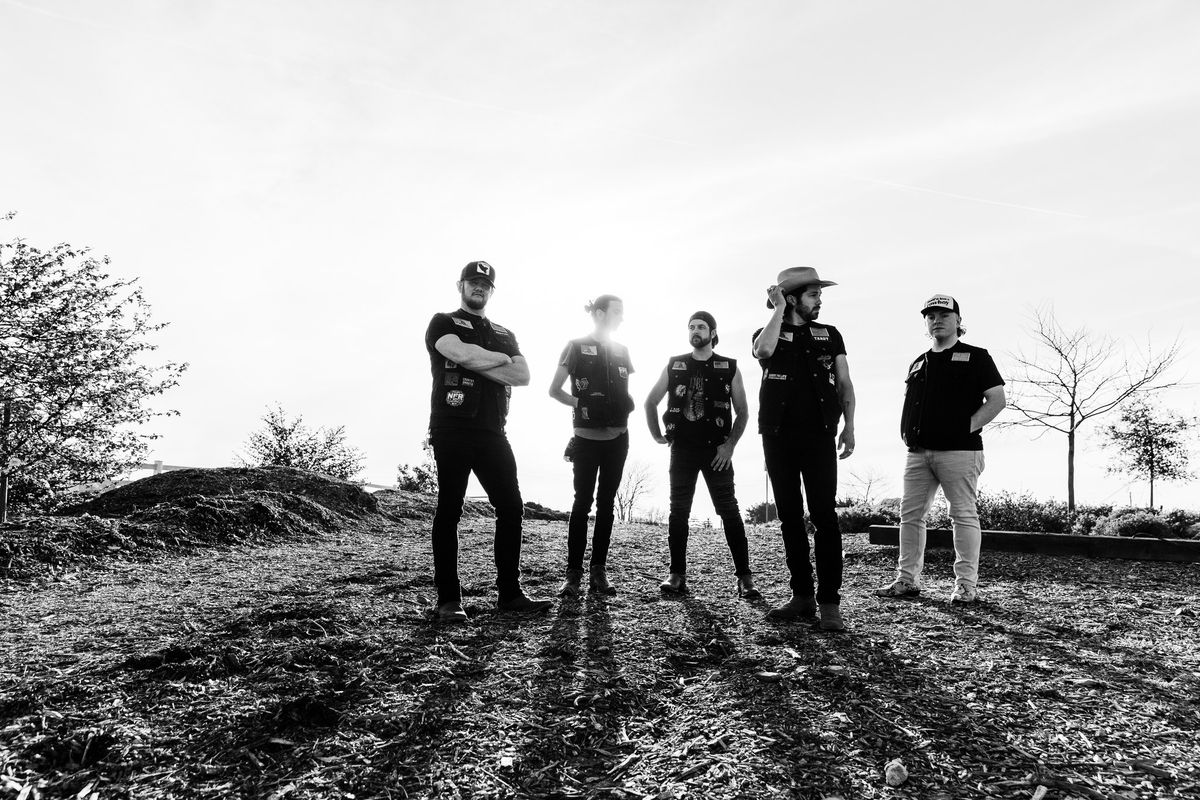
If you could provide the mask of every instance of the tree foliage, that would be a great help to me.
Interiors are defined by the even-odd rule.
[[[1120,343],[1108,336],[1094,334],[1085,327],[1068,330],[1057,319],[1052,309],[1040,308],[1033,311],[1033,351],[1019,350],[1010,356],[1017,368],[1011,379],[1013,386],[1007,405],[1019,416],[999,423],[1000,427],[1015,426],[1039,428],[1041,434],[1054,431],[1067,438],[1067,480],[1068,510],[1075,509],[1075,459],[1077,432],[1085,422],[1110,412],[1135,396],[1152,393],[1178,384],[1166,377],[1181,352],[1178,341],[1158,352],[1148,344],[1130,355]]]
[[[144,459],[152,434],[139,429],[149,418],[176,413],[150,410],[144,402],[176,385],[187,364],[148,364],[145,358],[157,348],[148,338],[166,325],[151,322],[150,310],[134,280],[115,279],[108,273],[109,259],[92,257],[87,249],[60,244],[43,251],[18,239],[0,244],[0,522],[7,516],[7,487],[12,480],[35,493],[51,494],[70,484],[112,479]]]
[[[304,425],[301,414],[290,420],[282,406],[276,404],[262,419],[263,427],[251,433],[245,446],[248,456],[241,459],[247,466],[289,466],[348,481],[362,470],[363,454],[347,443],[344,427],[311,429]]]
[[[404,490],[427,494],[437,494],[437,467],[432,451],[432,447],[427,436],[423,443],[423,449],[425,456],[423,463],[416,465],[402,464],[398,465],[397,488]]]
[[[1116,451],[1118,460],[1108,466],[1109,473],[1123,473],[1146,478],[1149,484],[1149,505],[1154,508],[1154,488],[1156,480],[1184,480],[1191,477],[1189,467],[1188,434],[1195,424],[1195,420],[1182,417],[1153,405],[1143,399],[1137,399],[1121,408],[1119,422],[1103,428],[1108,440],[1103,445]]]

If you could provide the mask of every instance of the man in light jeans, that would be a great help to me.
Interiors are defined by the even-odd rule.
[[[960,342],[964,333],[959,302],[950,295],[940,294],[929,298],[920,309],[934,346],[911,362],[906,379],[906,392],[901,421],[901,437],[908,447],[900,523],[900,548],[896,580],[875,592],[882,597],[911,597],[920,594],[926,535],[925,519],[940,484],[949,504],[953,530],[955,586],[950,599],[953,604],[976,602],[981,533],[976,501],[978,479],[985,466],[981,431],[1005,406],[1004,382],[987,350]]]

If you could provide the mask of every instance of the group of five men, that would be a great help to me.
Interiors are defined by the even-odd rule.
[[[769,479],[773,487],[790,578],[791,598],[767,614],[781,620],[818,618],[822,630],[841,630],[842,539],[835,504],[838,461],[854,453],[855,395],[843,339],[836,327],[818,322],[826,282],[809,266],[784,269],[766,292],[770,318],[752,336],[752,351],[762,370],[758,421]],[[432,527],[436,620],[466,621],[458,572],[458,524],[470,474],[475,474],[496,511],[494,549],[500,610],[530,612],[547,610],[553,602],[527,597],[520,585],[522,505],[514,456],[504,432],[511,387],[529,384],[529,371],[513,333],[488,319],[484,310],[495,288],[496,268],[479,260],[464,266],[459,278],[460,308],[433,316],[425,336],[432,374],[430,438],[438,473],[438,501]],[[984,467],[980,430],[1005,407],[1004,382],[986,350],[964,343],[960,304],[950,295],[933,295],[920,308],[933,345],[909,365],[900,432],[908,450],[901,507],[899,563],[895,580],[875,592],[887,598],[919,595],[925,543],[925,517],[940,485],[950,505],[956,561],[952,603],[975,602],[981,536],[976,505],[977,480]],[[737,361],[713,351],[719,340],[715,318],[700,310],[687,320],[691,351],[670,358],[643,404],[653,440],[670,446],[669,575],[659,588],[669,595],[687,593],[686,562],[689,517],[698,477],[703,475],[731,551],[738,595],[760,599],[750,568],[746,532],[735,495],[732,454],[747,425],[748,405]],[[590,588],[604,594],[615,593],[604,567],[612,521],[612,499],[629,444],[624,423],[634,405],[628,395],[629,351],[608,341],[606,332],[620,322],[620,299],[607,294],[588,307],[598,321],[596,336],[570,342],[549,394],[573,407],[577,436],[567,450],[589,459],[589,477],[582,482],[576,469],[576,503],[569,528],[567,580],[559,594],[569,596],[578,591],[593,484],[599,469],[601,484]],[[804,513],[805,500],[814,530],[815,580]],[[588,385],[610,375],[607,392]],[[668,405],[659,425],[658,407],[665,397]],[[572,393],[560,388],[573,375]],[[617,465],[605,473],[605,460]]]

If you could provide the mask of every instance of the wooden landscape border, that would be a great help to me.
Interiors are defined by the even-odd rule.
[[[1145,537],[1083,536],[1079,535],[983,530],[982,550],[1059,555],[1075,555],[1102,558],[1182,562],[1200,562],[1200,540],[1168,539]],[[870,544],[898,546],[900,527],[893,525],[872,525],[869,529]],[[930,528],[927,532],[927,547],[952,547],[951,530]]]

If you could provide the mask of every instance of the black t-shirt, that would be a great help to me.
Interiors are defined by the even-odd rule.
[[[502,352],[511,357],[521,357],[516,337],[510,330],[494,324],[486,318],[474,315],[460,309],[453,312],[434,314],[427,329],[425,340],[434,379],[435,408],[430,421],[430,430],[483,430],[503,433],[511,388],[455,364],[454,369],[462,372],[479,392],[478,411],[472,416],[451,416],[438,413],[436,402],[442,391],[442,379],[450,362],[436,350],[435,343],[444,335],[453,334],[465,342],[479,345],[485,349]],[[451,391],[460,393],[464,391],[459,382]]]
[[[981,431],[970,432],[970,417],[982,406],[984,392],[1005,383],[988,351],[960,342],[941,352],[927,351],[909,365],[902,432],[908,445],[937,450],[983,450]]]

